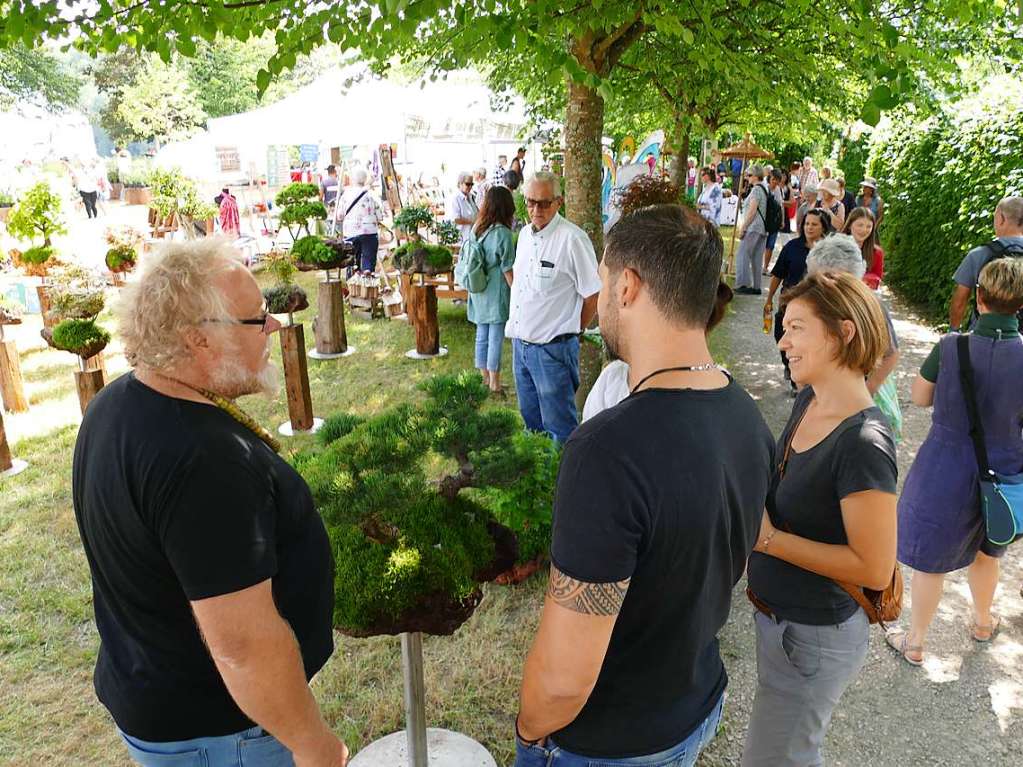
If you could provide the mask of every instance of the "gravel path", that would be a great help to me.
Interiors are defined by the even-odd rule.
[[[884,643],[880,627],[872,627],[868,663],[835,710],[824,752],[828,765],[883,767],[913,765],[958,767],[968,765],[1023,766],[1023,602],[1018,591],[1023,580],[1023,542],[1010,550],[1003,561],[1001,584],[995,597],[995,611],[1003,617],[1002,630],[990,645],[975,644],[969,637],[970,609],[965,570],[947,577],[943,599],[928,639],[927,660],[921,669],[902,662]],[[792,409],[773,337],[762,332],[762,298],[736,295],[731,313],[717,332],[727,366],[758,403],[765,418],[777,436]],[[744,583],[736,590],[732,616],[721,637],[721,648],[731,678],[725,728],[700,762],[704,765],[738,765],[755,686],[756,672],[752,610],[743,592]],[[900,486],[930,425],[930,412],[909,403],[910,383],[938,336],[895,297],[886,295],[901,345],[901,357],[896,373],[904,419],[904,434],[899,449]]]

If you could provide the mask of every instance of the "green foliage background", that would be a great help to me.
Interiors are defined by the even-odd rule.
[[[868,166],[887,205],[881,235],[886,252],[886,281],[934,317],[946,316],[953,285],[951,276],[968,250],[993,239],[992,219],[995,206],[1003,196],[1023,194],[1023,77],[1002,76],[991,78],[977,94],[950,104],[932,117],[915,118],[908,110],[900,110],[874,133]]]

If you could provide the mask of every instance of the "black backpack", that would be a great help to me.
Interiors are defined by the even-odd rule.
[[[1008,245],[1003,244],[1000,240],[996,239],[983,246],[988,250],[988,255],[978,272],[978,278],[981,270],[989,263],[995,260],[1003,258],[1023,258],[1023,244],[1012,243]],[[971,327],[976,321],[980,314],[974,308],[974,315],[971,321]],[[1023,325],[1023,308],[1017,313],[1017,317]]]
[[[774,234],[782,230],[784,218],[784,213],[780,204],[771,191],[760,184],[766,195],[766,215],[763,217],[765,229],[768,234]]]

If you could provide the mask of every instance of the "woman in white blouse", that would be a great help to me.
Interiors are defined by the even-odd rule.
[[[697,208],[701,215],[715,225],[719,227],[722,201],[722,193],[720,185],[717,181],[716,171],[709,166],[702,169],[701,173],[703,188],[697,204]]]

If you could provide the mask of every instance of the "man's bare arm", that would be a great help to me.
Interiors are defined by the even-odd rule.
[[[950,328],[956,329],[961,327],[966,311],[972,290],[972,287],[957,284],[950,302],[949,318],[950,324]]]

